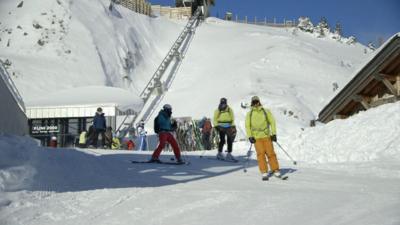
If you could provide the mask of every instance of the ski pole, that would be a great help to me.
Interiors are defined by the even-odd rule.
[[[285,150],[278,142],[275,142],[280,148],[292,161],[295,166],[297,163]]]
[[[247,153],[247,158],[245,162],[244,163],[244,164],[243,168],[244,166],[243,172],[245,173],[247,172],[247,168],[249,163],[249,160],[251,156],[251,151],[253,143],[251,143],[250,147]]]
[[[205,155],[206,151],[206,149],[203,149],[203,151],[201,155],[199,157],[201,158]]]

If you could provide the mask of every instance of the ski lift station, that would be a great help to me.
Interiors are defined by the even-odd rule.
[[[142,99],[123,89],[110,87],[92,86],[87,87],[81,87],[57,92],[48,97],[26,101],[26,114],[29,119],[29,132],[32,137],[40,140],[43,145],[46,145],[53,136],[57,137],[58,145],[62,147],[73,146],[82,131],[87,130],[92,123],[92,121],[98,107],[101,107],[105,116],[107,126],[111,126],[114,132],[124,123],[124,119],[138,112],[142,106]]]

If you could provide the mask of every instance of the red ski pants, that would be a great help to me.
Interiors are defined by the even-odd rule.
[[[173,135],[169,132],[161,132],[159,135],[159,144],[155,151],[153,153],[152,158],[154,159],[158,159],[160,155],[166,144],[167,143],[168,143],[172,146],[176,159],[180,159],[181,157],[180,150],[178,145]]]

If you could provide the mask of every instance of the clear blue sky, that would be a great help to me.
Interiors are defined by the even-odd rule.
[[[211,15],[216,16],[223,17],[227,10],[243,19],[246,16],[253,21],[255,16],[260,20],[266,17],[269,21],[276,17],[276,22],[281,22],[285,19],[296,19],[302,16],[310,17],[314,24],[318,23],[321,17],[326,17],[330,26],[334,28],[336,22],[341,22],[343,34],[345,37],[352,35],[356,36],[359,42],[366,44],[370,41],[376,43],[380,36],[385,40],[394,34],[400,32],[400,0],[332,0],[328,1],[308,0],[215,0],[216,4],[211,10]],[[152,4],[170,5],[174,5],[175,0],[149,0]]]

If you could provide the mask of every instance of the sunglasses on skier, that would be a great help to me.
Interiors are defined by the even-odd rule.
[[[258,104],[261,102],[258,100],[254,100],[251,102],[251,106],[253,106]]]

